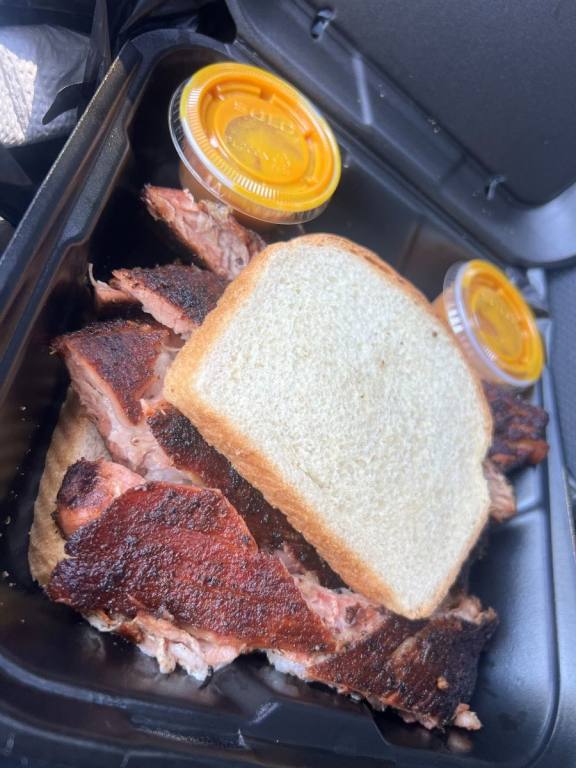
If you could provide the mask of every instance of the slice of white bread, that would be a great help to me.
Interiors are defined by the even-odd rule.
[[[77,398],[70,390],[62,407],[46,458],[45,466],[34,508],[34,518],[30,533],[28,559],[32,576],[41,586],[45,586],[56,564],[65,557],[64,547],[65,542],[53,518],[56,505],[56,498],[66,471],[70,465],[82,458],[93,460],[110,457],[96,428],[84,414]]]
[[[330,235],[312,235],[266,247],[227,289],[214,311],[176,357],[165,382],[165,396],[195,424],[205,438],[230,460],[240,474],[260,490],[271,504],[279,507],[351,588],[403,615],[413,618],[427,616],[441,603],[487,521],[489,500],[482,464],[491,439],[491,416],[480,385],[452,337],[435,315],[426,299],[374,254],[350,241]]]

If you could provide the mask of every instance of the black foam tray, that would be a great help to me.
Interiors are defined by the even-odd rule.
[[[147,265],[171,260],[175,256],[150,224],[137,195],[143,183],[177,184],[177,166],[167,127],[168,101],[176,86],[200,66],[226,58],[260,62],[258,55],[241,41],[225,46],[187,31],[149,33],[126,45],[39,192],[0,265],[0,570],[0,755],[33,766],[170,766],[174,765],[361,766],[568,766],[574,762],[576,701],[573,643],[576,627],[576,606],[574,545],[550,375],[547,370],[533,397],[551,412],[548,461],[517,476],[520,515],[493,531],[487,556],[472,568],[472,590],[500,613],[501,627],[483,659],[473,705],[486,726],[478,734],[440,734],[404,724],[393,714],[376,714],[367,706],[275,672],[258,657],[247,658],[218,673],[203,689],[183,673],[159,674],[155,663],[118,638],[98,633],[67,608],[51,604],[31,581],[26,556],[32,510],[47,446],[68,381],[62,364],[49,353],[50,340],[58,333],[79,326],[90,317],[90,294],[86,281],[87,263],[94,263],[97,276],[106,277],[114,266]],[[341,185],[326,212],[305,230],[338,232],[375,250],[432,298],[439,292],[446,268],[455,261],[478,255],[496,259],[499,254],[483,251],[398,173],[393,171],[355,128],[348,112],[330,115],[343,152],[344,170]],[[549,338],[553,320],[542,318],[542,333]],[[545,294],[546,276],[538,270],[533,274]]]

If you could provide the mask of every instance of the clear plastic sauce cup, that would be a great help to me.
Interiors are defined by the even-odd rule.
[[[437,314],[442,318],[457,338],[470,363],[482,379],[517,388],[524,388],[532,385],[540,378],[544,363],[544,350],[541,337],[532,312],[522,295],[501,270],[490,263],[482,260],[474,260],[453,265],[446,274],[443,292],[434,303]]]
[[[230,62],[207,65],[178,87],[171,101],[169,119],[171,135],[181,160],[180,173],[181,183],[199,198],[212,198],[228,204],[257,228],[259,224],[295,224],[313,219],[326,207],[340,180],[341,164],[338,146],[329,125],[305,97],[285,81],[258,67]]]

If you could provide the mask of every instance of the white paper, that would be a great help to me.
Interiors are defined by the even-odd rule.
[[[66,85],[82,81],[84,74],[89,44],[88,38],[73,31],[46,25],[0,28],[0,144],[11,146],[34,142],[65,133],[73,127],[76,115],[75,109],[59,116],[47,125],[42,125],[42,119],[53,102],[59,90]]]

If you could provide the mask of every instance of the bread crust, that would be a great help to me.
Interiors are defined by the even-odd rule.
[[[76,395],[70,390],[61,410],[46,457],[45,466],[34,507],[34,517],[30,532],[28,559],[30,570],[33,577],[42,587],[46,585],[55,566],[66,556],[64,550],[65,541],[53,517],[58,493],[65,473],[69,466],[81,458],[92,460],[110,457],[99,434],[94,426],[83,412]]]
[[[462,557],[449,572],[432,597],[413,611],[408,611],[379,573],[346,547],[345,543],[335,536],[299,494],[279,477],[271,463],[249,440],[240,435],[230,421],[210,408],[188,385],[211,346],[215,342],[237,310],[248,298],[269,260],[277,250],[285,251],[295,244],[343,249],[355,257],[369,263],[378,274],[395,283],[429,314],[438,331],[449,339],[471,373],[485,425],[485,451],[489,446],[492,434],[492,416],[479,378],[472,369],[454,337],[435,313],[431,304],[417,289],[371,251],[345,238],[329,234],[312,234],[269,246],[256,256],[237,278],[229,285],[217,305],[194,335],[194,339],[181,350],[168,372],[164,388],[165,398],[188,416],[206,440],[227,457],[240,475],[257,488],[273,506],[278,507],[352,589],[400,614],[412,619],[427,617],[438,607],[452,585],[488,520],[489,502],[464,548]]]

